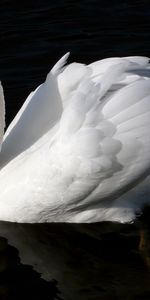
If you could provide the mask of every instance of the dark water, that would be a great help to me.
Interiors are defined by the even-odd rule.
[[[150,275],[149,271],[150,255],[149,223],[146,217],[136,224],[124,225],[106,223],[86,225],[58,224],[36,225],[0,223],[0,299],[29,299],[98,300],[150,300]],[[98,59],[113,56],[140,55],[150,55],[150,2],[145,0],[127,1],[74,0],[38,1],[0,1],[0,75],[5,91],[8,125],[29,93],[41,83],[52,66],[65,52],[71,51],[70,61],[74,60],[88,63]],[[141,252],[139,250],[139,228],[141,228],[144,235],[145,243]]]

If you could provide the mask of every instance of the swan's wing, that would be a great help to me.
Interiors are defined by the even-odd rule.
[[[148,63],[150,58],[145,57],[135,56],[133,57],[123,57],[125,58],[116,57],[104,59],[97,61],[89,65],[85,65],[80,63],[72,63],[66,66],[57,78],[59,93],[60,93],[62,102],[64,107],[67,105],[72,93],[75,91],[85,76],[91,76],[92,81],[97,82],[101,82],[101,97],[103,93],[106,97],[106,92],[109,91],[109,95],[114,89],[115,91],[130,83],[134,82],[140,78],[150,77],[150,67]],[[128,63],[128,68],[126,67]],[[124,64],[124,69],[122,68]],[[102,88],[103,84],[103,90]]]
[[[9,126],[4,136],[4,140],[1,155],[1,167],[5,165],[9,161],[27,149],[31,146],[41,137],[53,127],[58,121],[61,115],[63,107],[65,107],[72,94],[77,88],[82,79],[88,74],[93,73],[93,77],[97,74],[97,70],[99,70],[99,74],[101,74],[101,67],[103,72],[106,71],[107,63],[102,61],[94,63],[91,68],[85,65],[77,63],[73,63],[65,67],[66,62],[69,55],[69,52],[58,61],[47,76],[46,81],[42,84],[34,91],[30,93],[30,94],[21,108],[14,119]],[[113,65],[116,59],[110,59],[109,65]],[[101,66],[106,64],[105,70]]]
[[[91,63],[89,66],[92,70],[94,76],[96,75],[103,74],[112,66],[114,66],[118,64],[123,62],[125,60],[130,62],[131,64],[132,62],[132,69],[136,67],[136,69],[139,68],[144,68],[144,69],[148,67],[149,59],[148,57],[134,56],[126,57],[113,57],[104,59]]]
[[[62,73],[61,72],[57,78],[59,91],[60,93],[63,105],[63,107],[65,107],[70,99],[72,93],[76,90],[80,83],[83,78],[89,74],[93,73],[92,72],[92,70],[85,65],[80,63],[71,63],[65,67]]]
[[[150,137],[149,133],[150,129],[150,79],[140,79],[133,82],[105,97],[105,94],[111,86],[121,73],[124,74],[125,70],[132,70],[132,62],[123,62],[109,70],[108,69],[109,81],[104,87],[103,77],[97,85],[91,80],[91,76],[87,75],[86,79],[82,81],[77,90],[72,96],[67,107],[64,110],[60,123],[60,128],[53,146],[54,159],[56,164],[56,169],[61,172],[61,177],[64,183],[59,185],[64,187],[63,195],[65,203],[69,204],[71,211],[85,211],[93,208],[99,204],[102,200],[107,200],[112,199],[121,194],[129,189],[145,176],[149,172],[150,164]],[[100,97],[103,97],[100,102]]]
[[[2,142],[4,133],[5,123],[5,105],[4,96],[3,89],[1,83],[0,84],[0,150],[1,148]]]
[[[57,62],[47,76],[46,81],[29,94],[29,95],[19,111],[9,126],[5,134],[5,139],[9,135],[12,130],[17,124],[20,120],[21,124],[22,130],[25,130],[28,122],[31,127],[32,128],[39,125],[39,127],[43,132],[47,130],[42,123],[43,119],[47,119],[44,121],[46,126],[48,124],[48,130],[51,124],[48,123],[56,121],[52,119],[58,118],[59,112],[61,109],[60,97],[57,86],[57,78],[63,70],[67,60],[69,53],[67,53]],[[35,121],[36,125],[33,125]],[[40,131],[38,135],[40,136]],[[28,121],[27,123],[26,118]]]
[[[4,139],[3,147],[1,155],[1,166],[2,166],[19,154],[27,149],[31,146],[52,127],[57,123],[61,115],[62,111],[62,103],[60,94],[58,86],[57,78],[62,71],[68,57],[69,53],[68,53],[60,59],[47,76],[46,81],[42,84],[33,92],[29,95],[25,102],[16,116],[9,126],[5,134]]]

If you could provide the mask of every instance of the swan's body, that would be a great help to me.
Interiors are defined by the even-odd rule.
[[[38,87],[35,92],[31,93],[21,109],[5,133],[0,156],[0,187],[1,191],[0,202],[0,220],[23,222],[96,222],[106,220],[125,222],[132,221],[143,206],[150,204],[149,192],[150,144],[150,69],[147,58],[141,57],[113,58],[98,61],[88,66],[74,63],[64,67],[67,58],[67,54],[57,63],[48,75],[45,83]],[[2,144],[2,139],[4,127],[4,106],[3,95],[1,90],[0,140]],[[145,182],[138,183],[146,178]]]

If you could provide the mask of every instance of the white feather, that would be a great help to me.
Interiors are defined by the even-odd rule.
[[[56,64],[48,75],[45,83],[40,86],[30,95],[5,134],[1,158],[0,184],[1,188],[0,219],[9,221],[26,222],[94,222],[105,220],[111,220],[123,222],[130,221],[135,217],[135,213],[141,209],[143,205],[150,204],[150,197],[141,201],[141,193],[135,192],[136,198],[122,196],[149,174],[150,166],[150,79],[149,59],[144,57],[130,57],[105,59],[86,66],[82,64],[73,63],[65,67],[66,60],[69,54],[67,54]]]
[[[62,71],[68,57],[70,53],[68,53],[59,60],[47,76],[46,81],[42,84],[33,92],[29,95],[25,102],[16,116],[12,122],[9,126],[5,134],[3,146],[1,154],[1,166],[3,166],[22,152],[29,148],[47,132],[58,122],[62,112],[62,105],[61,98],[58,87],[57,79],[59,75]],[[18,144],[18,139],[20,141]]]

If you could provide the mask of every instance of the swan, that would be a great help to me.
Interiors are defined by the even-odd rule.
[[[45,82],[29,95],[19,112],[4,133],[5,123],[5,106],[3,88],[0,89],[0,142],[1,146],[0,161],[0,220],[5,221],[25,223],[48,222],[65,222],[86,223],[104,221],[132,222],[141,211],[144,205],[150,205],[149,188],[150,150],[150,68],[149,59],[141,56],[106,58],[87,65],[79,63],[71,63],[67,65],[68,53],[56,63],[47,76]]]

